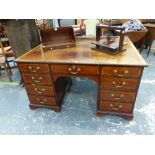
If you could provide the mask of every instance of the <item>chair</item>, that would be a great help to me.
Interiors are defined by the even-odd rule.
[[[148,31],[147,29],[143,30],[130,32],[126,32],[125,35],[126,36],[130,37],[129,38],[132,42],[132,43],[136,44],[137,45],[135,46],[140,48],[140,54],[143,49],[144,39],[144,38]]]
[[[15,65],[11,67],[10,64],[10,62],[13,62],[15,58],[15,55],[13,51],[12,50],[11,46],[5,47],[3,45],[1,41],[0,40],[1,44],[0,54],[4,53],[2,54],[5,55],[6,59],[7,66],[11,72],[12,75],[12,73],[11,69],[14,68],[18,67],[14,64]],[[9,60],[10,59],[12,60]]]
[[[3,75],[2,76],[0,71],[0,78],[2,78],[8,76],[8,77],[10,81],[11,82],[12,82],[11,75],[11,71],[8,67],[7,69],[6,57],[4,53],[5,53],[4,50],[2,43],[0,41],[0,47],[2,51],[2,53],[0,55],[0,70],[2,65],[3,66],[5,71],[6,71],[6,74]]]
[[[58,19],[59,27],[70,26],[72,26],[74,31],[74,35],[79,36],[79,35],[83,35],[84,33],[84,26],[83,28],[82,24],[80,20],[78,20],[78,26],[77,24],[77,20],[75,19]]]

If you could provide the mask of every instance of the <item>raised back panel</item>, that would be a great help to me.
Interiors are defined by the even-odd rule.
[[[72,27],[59,27],[61,28],[57,28],[53,29],[55,28],[41,29],[40,32],[41,40],[44,46],[57,46],[59,48],[60,46],[60,49],[63,44],[63,46],[66,45],[75,44],[75,39],[73,29]]]

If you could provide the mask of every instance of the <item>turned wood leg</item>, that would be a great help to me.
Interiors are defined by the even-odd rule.
[[[147,54],[147,58],[149,56],[152,44],[153,41],[151,41],[149,45],[148,53]]]
[[[29,108],[32,110],[38,109],[37,108],[37,107],[33,105],[29,104]]]
[[[105,114],[98,112],[96,114],[97,117],[101,117],[101,116],[105,115]]]
[[[121,117],[130,121],[134,119],[132,118],[135,116],[131,115],[126,115],[128,116],[123,116]]]
[[[54,112],[61,112],[61,111],[60,107],[59,109],[54,109]],[[52,108],[52,110],[53,110],[53,109]]]
[[[5,70],[7,73],[8,78],[9,77],[10,82],[12,82],[11,76],[5,63],[4,65]]]
[[[0,76],[1,74],[1,65],[0,67]]]
[[[144,48],[144,39],[141,40],[140,49],[140,54]]]
[[[6,60],[7,67],[11,75],[12,75],[12,72],[9,62]]]

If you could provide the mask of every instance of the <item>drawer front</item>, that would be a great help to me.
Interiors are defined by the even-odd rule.
[[[19,69],[20,67],[21,72],[36,73],[48,73],[49,71],[49,69],[48,64],[19,64]]]
[[[116,102],[128,102],[133,103],[135,99],[136,94],[135,92],[131,92],[117,91],[113,91],[101,90],[100,95],[101,100],[105,101]]]
[[[132,111],[132,104],[124,103],[110,102],[105,102],[101,101],[100,104],[100,110],[110,111],[121,112],[131,113]]]
[[[92,74],[94,75],[99,74],[99,67],[97,66],[91,66],[75,65],[51,65],[52,72],[55,73],[63,73],[76,75],[81,74]]]
[[[102,67],[102,69],[101,73],[104,77],[105,74],[105,76],[107,75],[121,77],[127,77],[136,78],[140,77],[142,69],[137,67],[138,68],[134,67],[133,68],[131,67]]]
[[[52,83],[50,75],[46,75],[32,74],[22,74],[24,82],[24,83],[34,85],[52,85]]]
[[[28,94],[41,95],[50,96],[54,96],[53,88],[52,87],[42,86],[33,86],[27,85],[25,86],[28,93]]]
[[[105,89],[120,90],[131,90],[133,91],[137,89],[138,84],[138,80],[136,79],[132,79],[116,78],[102,78],[101,81],[101,89]]]
[[[52,106],[56,105],[56,102],[54,97],[45,97],[41,96],[29,95],[30,102],[33,104],[46,105],[54,105]]]

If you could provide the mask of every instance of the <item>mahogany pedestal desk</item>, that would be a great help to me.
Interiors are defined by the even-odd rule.
[[[73,47],[62,49],[51,50],[42,48],[42,45],[40,45],[23,55],[16,59],[16,61],[18,64],[21,75],[25,85],[30,102],[29,107],[33,109],[40,107],[50,108],[57,112],[61,111],[61,102],[65,94],[66,89],[71,83],[71,77],[87,77],[95,80],[98,86],[97,107],[97,116],[108,114],[115,115],[119,115],[129,120],[133,119],[133,111],[136,98],[142,74],[143,68],[147,65],[139,53],[130,40],[126,36],[125,41],[128,43],[123,47],[127,50],[116,55],[110,55],[103,52],[97,51],[91,49],[91,42],[96,39],[84,38],[76,38],[76,47]]]

